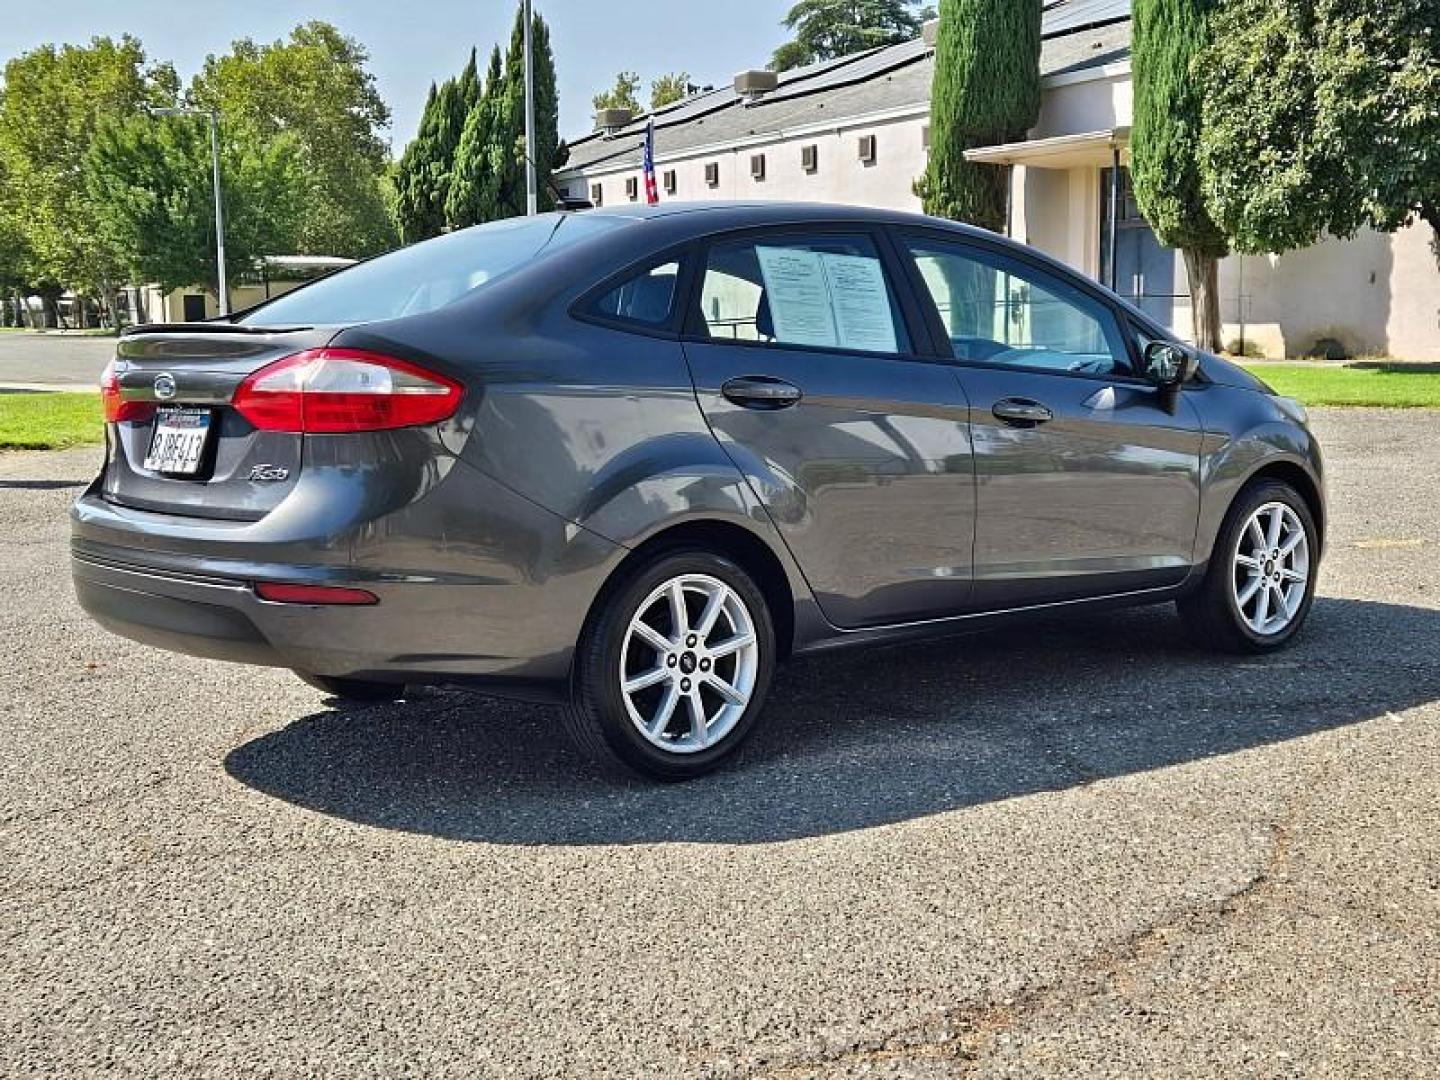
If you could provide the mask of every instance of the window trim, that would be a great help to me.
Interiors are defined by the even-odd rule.
[[[901,259],[886,228],[877,222],[853,221],[811,221],[741,227],[696,237],[691,253],[691,267],[679,337],[685,343],[804,352],[813,355],[836,355],[911,362],[932,363],[946,359],[937,354],[931,330],[919,305]],[[908,339],[908,349],[886,352],[781,342],[765,342],[711,337],[703,323],[699,302],[711,250],[717,245],[769,241],[780,242],[809,235],[850,235],[863,237],[873,243]]]
[[[1074,271],[1064,268],[1060,272],[1019,245],[986,243],[983,239],[947,230],[921,226],[892,226],[893,241],[937,348],[947,362],[957,367],[999,371],[1007,370],[1154,388],[1155,382],[1137,373],[1142,369],[1133,333],[1127,332],[1128,324],[1137,320],[1122,303]],[[957,357],[934,298],[925,282],[908,242],[916,239],[974,251],[980,260],[1001,264],[1008,262],[1030,274],[1055,279],[1071,291],[1090,299],[1110,315],[1113,329],[1125,349],[1130,370],[1101,373],[1064,371],[1013,364],[998,364]],[[1166,339],[1174,338],[1166,332]]]
[[[619,331],[668,340],[680,340],[680,326],[685,314],[686,298],[690,295],[696,244],[688,241],[657,253],[652,253],[632,262],[585,291],[568,306],[568,315],[578,321]],[[666,322],[657,324],[645,323],[606,314],[597,310],[598,302],[610,292],[642,274],[672,261],[678,265],[672,308]]]

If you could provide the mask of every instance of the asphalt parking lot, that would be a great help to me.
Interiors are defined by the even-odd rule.
[[[1218,659],[1185,646],[1170,608],[1114,614],[944,642],[796,663],[780,673],[763,730],[731,771],[681,787],[623,786],[595,775],[567,746],[550,711],[449,690],[424,691],[403,705],[339,711],[287,674],[172,656],[111,637],[85,621],[69,590],[65,507],[92,475],[95,451],[0,456],[0,1075],[151,1075],[879,1076],[1434,1076],[1440,1047],[1440,413],[1353,411],[1318,414],[1331,472],[1332,527],[1319,600],[1298,646],[1267,660]]]

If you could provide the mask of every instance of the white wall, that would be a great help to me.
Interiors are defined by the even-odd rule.
[[[766,140],[666,158],[656,156],[657,181],[662,181],[664,172],[674,169],[678,188],[673,196],[662,192],[661,201],[728,199],[828,202],[918,211],[921,202],[913,193],[912,184],[924,171],[926,158],[921,131],[926,122],[921,115],[821,130],[779,134]],[[583,188],[577,179],[567,179],[568,190],[589,195],[590,185],[601,183],[606,207],[628,204],[624,180],[641,176],[638,168],[586,171]],[[876,162],[867,166],[858,159],[857,143],[862,134],[876,136]],[[801,147],[814,144],[818,151],[818,170],[811,175],[802,171]],[[750,156],[761,153],[766,155],[766,178],[760,182],[751,178]],[[705,165],[719,163],[719,185],[712,188],[705,183]],[[643,180],[638,188],[643,201]]]

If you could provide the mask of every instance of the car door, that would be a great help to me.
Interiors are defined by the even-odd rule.
[[[899,238],[918,292],[932,301],[931,326],[950,343],[969,402],[976,472],[975,604],[985,610],[1123,593],[1172,585],[1183,579],[1192,563],[1200,500],[1201,422],[1184,393],[1168,394],[1136,374],[1131,332],[1117,310],[1081,280],[979,243],[924,233],[906,233]]]
[[[894,255],[882,255],[884,238],[862,229],[731,235],[703,247],[683,343],[702,409],[718,439],[743,473],[790,549],[829,621],[841,627],[871,626],[949,615],[965,610],[969,600],[975,499],[967,404],[951,366],[921,357],[914,339],[929,340],[923,325],[907,323],[894,279]]]

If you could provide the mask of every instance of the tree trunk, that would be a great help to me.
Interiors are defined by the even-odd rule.
[[[1192,304],[1192,319],[1195,342],[1200,349],[1211,352],[1218,352],[1221,348],[1221,324],[1218,281],[1218,259],[1214,256],[1188,250],[1183,252],[1186,267]]]

